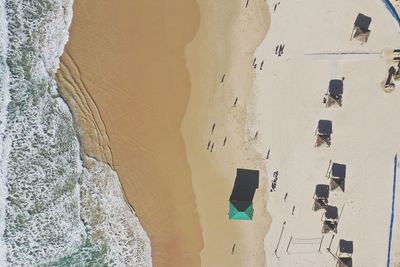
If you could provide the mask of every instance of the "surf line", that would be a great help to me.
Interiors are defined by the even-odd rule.
[[[394,219],[394,214],[395,198],[396,188],[397,170],[397,155],[396,153],[394,160],[394,169],[393,184],[392,199],[391,214],[391,218],[389,236],[388,252],[387,261],[387,267],[390,267],[391,246],[392,238],[392,234]]]

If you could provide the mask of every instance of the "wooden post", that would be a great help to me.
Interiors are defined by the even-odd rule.
[[[355,26],[354,26],[352,31],[351,34],[350,40],[352,40],[354,31],[355,30]]]
[[[341,259],[334,254],[329,250],[328,251],[336,260],[341,262],[342,263],[343,263]]]
[[[320,244],[319,249],[318,251],[321,252],[321,247],[323,242],[324,236],[325,235],[322,235]]]
[[[328,174],[329,174],[330,169],[332,161],[331,159],[329,162],[328,168],[326,173],[326,177],[329,178]]]
[[[274,253],[275,253],[276,257],[277,255],[277,251],[281,241],[282,236],[286,222],[287,221],[284,221],[282,227],[279,239]]]
[[[286,251],[288,254],[289,247],[291,243],[292,239],[292,236],[291,236],[287,247]]]
[[[345,204],[343,204],[340,214],[338,218],[338,224],[339,222],[341,217],[344,209]]]
[[[328,248],[326,249],[329,251],[330,251],[331,245],[335,236],[335,234],[333,234],[333,235]]]

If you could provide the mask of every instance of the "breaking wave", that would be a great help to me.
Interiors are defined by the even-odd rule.
[[[57,91],[57,84],[54,77],[59,64],[59,58],[68,39],[68,30],[72,17],[72,0],[0,0],[0,180],[0,266],[151,266],[150,242],[134,213],[124,200],[117,174],[107,165],[94,159],[85,158],[85,165],[81,160],[80,148],[71,113]]]

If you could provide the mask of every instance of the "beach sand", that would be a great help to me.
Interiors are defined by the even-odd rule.
[[[188,66],[191,77],[191,92],[189,104],[183,125],[183,131],[188,153],[189,164],[192,171],[192,177],[204,239],[204,247],[201,253],[202,266],[265,266],[263,240],[270,222],[266,209],[266,177],[265,162],[260,154],[253,149],[259,143],[254,138],[257,128],[254,118],[254,93],[253,86],[255,71],[252,64],[254,51],[266,35],[269,25],[268,7],[264,1],[249,1],[249,6],[245,8],[246,1],[199,1],[201,21],[199,30],[195,38],[188,46],[186,51]],[[232,221],[228,219],[229,198],[236,174],[236,168],[260,169],[260,187],[256,192],[254,200],[254,217],[252,221]],[[207,150],[208,141],[215,145],[213,151]],[[233,107],[236,98],[238,98],[237,105]],[[232,249],[235,244],[235,250],[232,255]],[[216,129],[212,132],[213,123]],[[258,59],[258,65],[263,59]],[[221,84],[222,76],[224,80]]]
[[[335,254],[340,239],[354,241],[353,266],[373,267],[386,265],[388,247],[393,181],[394,157],[399,150],[400,125],[397,118],[400,113],[400,95],[399,86],[390,94],[380,88],[389,67],[387,59],[381,56],[380,52],[400,45],[400,38],[397,25],[381,1],[337,1],[333,2],[309,1],[282,1],[272,14],[271,27],[266,38],[257,50],[256,56],[268,58],[263,72],[258,72],[255,86],[257,90],[257,120],[260,126],[260,143],[272,149],[267,166],[269,178],[276,169],[279,173],[276,192],[269,194],[267,208],[272,217],[272,223],[265,241],[267,267],[282,267],[303,266],[312,267],[335,266],[335,258],[327,252],[328,246]],[[333,238],[333,233],[325,234],[321,244],[323,211],[312,211],[314,189],[317,184],[329,184],[330,180],[325,177],[330,160],[347,165],[345,192],[335,190],[330,193],[329,203],[338,207],[340,216],[338,232]],[[344,79],[343,107],[326,108],[322,101],[330,79],[343,79]],[[371,32],[368,42],[364,44],[350,38],[355,18],[359,12],[372,17]],[[333,124],[332,145],[328,148],[315,148],[315,132],[319,119],[330,119]],[[311,53],[333,53],[353,53],[366,52],[379,54],[366,56],[343,55],[336,65],[321,56],[307,56]],[[398,232],[395,227],[392,255],[392,260],[399,260]],[[279,58],[274,52],[277,44],[285,44],[284,54]],[[283,222],[286,222],[277,255],[274,254],[281,232]],[[399,205],[395,205],[395,225],[399,224]],[[391,266],[398,266],[398,262],[393,261]],[[272,8],[276,2],[268,1]],[[296,210],[292,216],[293,205]],[[292,241],[286,253],[291,237]],[[284,202],[286,192],[288,196]]]
[[[117,171],[129,203],[133,206],[151,241],[154,266],[201,266],[236,266],[261,266],[265,265],[264,240],[270,221],[266,211],[267,183],[264,155],[254,150],[260,143],[254,136],[258,128],[255,113],[253,53],[265,36],[269,26],[268,6],[261,0],[251,0],[245,8],[246,1],[199,1],[198,6],[195,1],[160,1],[149,3],[118,1],[82,1],[76,0],[70,41],[67,45],[57,77],[64,97],[73,111],[84,153],[107,163]],[[254,200],[255,213],[252,221],[230,221],[228,217],[229,199],[236,173],[236,168],[252,168],[260,170],[260,185]],[[209,140],[216,144],[212,153],[206,149]],[[216,122],[216,129],[211,136],[211,125]],[[224,83],[219,82],[225,73]],[[236,96],[239,102],[233,107]],[[224,136],[228,140],[223,147]]]
[[[189,74],[185,64],[184,47],[192,39],[198,28],[199,20],[198,6],[195,1],[180,0],[168,1],[134,1],[76,0],[74,4],[74,16],[70,33],[70,40],[63,55],[61,68],[57,76],[61,89],[61,93],[73,111],[84,153],[110,164],[118,173],[127,199],[134,208],[151,241],[153,262],[154,266],[200,266],[199,253],[203,245],[202,234],[192,187],[191,174],[186,157],[185,145],[180,132],[181,122],[185,112],[189,96]]]

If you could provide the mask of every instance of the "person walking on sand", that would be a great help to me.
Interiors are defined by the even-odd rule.
[[[237,99],[235,99],[233,107],[237,107],[236,106],[238,100],[238,97],[235,98]]]
[[[213,133],[216,125],[214,122],[212,128],[212,133]]]
[[[295,208],[295,204],[292,209],[292,215],[294,215]]]
[[[209,150],[211,142],[212,141],[209,141],[207,146],[207,150]]]
[[[287,192],[284,197],[284,201],[285,203],[288,195],[288,194]]]
[[[264,63],[264,62],[263,60],[260,65],[260,69],[261,71]]]
[[[224,81],[225,75],[224,73],[220,82],[221,83],[225,82]]]
[[[232,248],[231,253],[233,256],[235,249],[235,242]]]
[[[258,136],[258,131],[256,131],[254,138],[256,140]]]
[[[223,146],[225,146],[226,145],[227,137],[225,137],[223,142]]]
[[[213,142],[211,148],[210,152],[212,152],[214,147],[214,143]]]
[[[275,50],[275,54],[278,54],[278,51],[279,45],[277,45]]]

